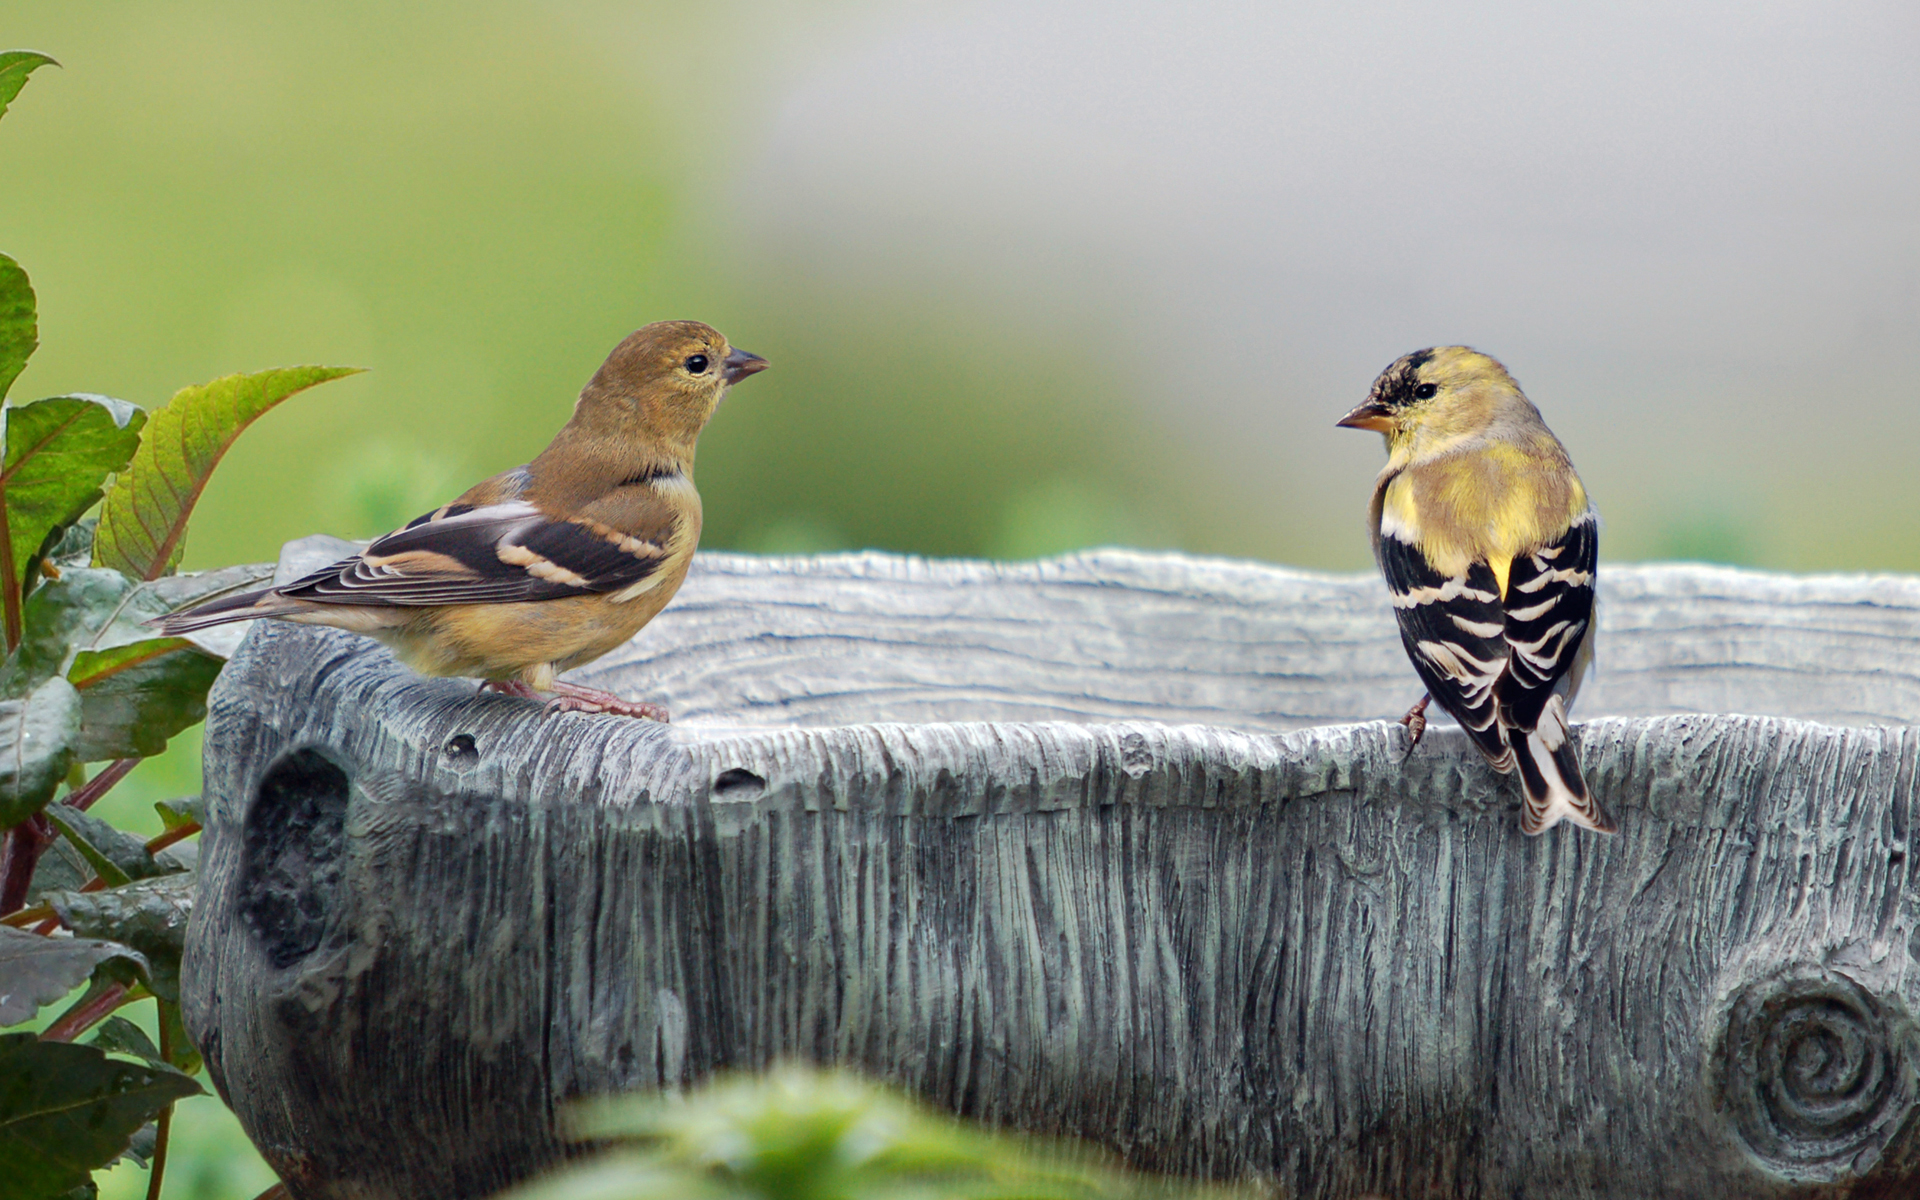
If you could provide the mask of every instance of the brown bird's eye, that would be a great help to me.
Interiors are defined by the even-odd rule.
[[[697,375],[705,372],[710,364],[707,356],[698,354],[687,357],[684,364],[686,369],[689,373]]]
[[[1430,383],[1425,383],[1418,386],[1414,389],[1414,394],[1416,398],[1424,400],[1434,397],[1437,393],[1437,385]]]

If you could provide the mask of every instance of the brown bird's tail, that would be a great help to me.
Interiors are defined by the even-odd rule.
[[[194,607],[167,615],[151,622],[163,635],[174,636],[221,624],[277,615],[297,607],[281,597],[276,589],[268,588],[219,598]]]

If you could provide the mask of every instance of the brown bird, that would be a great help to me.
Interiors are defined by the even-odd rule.
[[[668,720],[665,708],[565,682],[557,676],[627,642],[669,602],[685,577],[701,530],[702,506],[692,478],[696,439],[731,385],[769,366],[766,359],[732,347],[721,333],[697,321],[665,321],[646,326],[621,342],[584,388],[569,421],[534,461],[482,481],[452,502],[371,543],[365,550],[286,585],[227,597],[162,618],[157,624],[168,635],[260,617],[331,626],[375,637],[422,675],[479,678],[484,688],[530,699],[546,694],[548,710],[595,712]]]

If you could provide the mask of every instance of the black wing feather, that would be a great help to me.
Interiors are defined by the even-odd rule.
[[[1591,516],[1585,516],[1554,543],[1513,561],[1505,601],[1505,640],[1512,651],[1508,676],[1499,688],[1504,719],[1512,727],[1529,730],[1536,728],[1545,703],[1572,668],[1593,617],[1594,596],[1593,581],[1597,558],[1597,527]]]
[[[1509,659],[1497,581],[1486,563],[1474,563],[1463,577],[1447,577],[1436,570],[1416,547],[1393,537],[1382,537],[1377,548],[1380,564],[1394,599],[1394,611],[1407,653],[1428,692],[1457,720],[1490,759],[1503,761],[1509,750],[1498,719],[1497,686]]]
[[[644,580],[665,561],[666,547],[622,537],[610,530],[574,520],[553,520],[527,504],[516,502],[437,514],[376,540],[358,557],[342,560],[279,589],[281,595],[321,603],[400,607],[536,601],[615,592]],[[453,562],[455,570],[426,572],[392,560],[426,553]],[[540,567],[544,575],[529,568],[528,561]]]

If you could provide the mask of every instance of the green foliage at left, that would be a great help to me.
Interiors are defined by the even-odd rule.
[[[194,884],[193,860],[169,849],[200,831],[191,801],[161,807],[164,833],[144,840],[86,811],[136,764],[205,716],[206,694],[223,664],[220,654],[193,639],[157,636],[149,622],[179,608],[262,582],[263,570],[246,566],[182,577],[175,573],[189,518],[213,470],[244,428],[287,397],[353,370],[333,367],[293,367],[227,377],[183,390],[152,414],[121,400],[80,393],[15,404],[8,396],[38,344],[38,305],[28,275],[14,259],[0,253],[0,616],[0,831],[0,1026],[24,1025],[79,989],[79,995],[38,1032],[0,1034],[0,1186],[9,1200],[92,1195],[94,1173],[125,1156],[146,1165],[157,1197],[175,1101],[205,1091],[191,1077],[203,1066],[179,1019],[179,970]],[[0,116],[48,56],[15,50],[0,54]],[[154,1001],[158,1044],[114,1011],[146,999]],[[76,1040],[97,1027],[92,1044]]]

